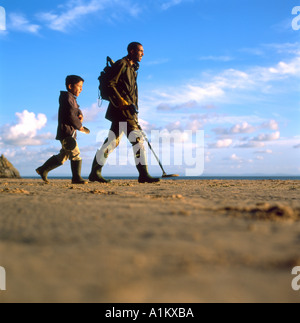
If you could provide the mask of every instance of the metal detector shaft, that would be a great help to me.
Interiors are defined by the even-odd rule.
[[[163,172],[163,177],[167,175],[164,169],[160,160],[153,149],[145,133],[136,119],[135,120],[135,121],[139,129],[144,137],[144,138],[146,141],[150,149],[154,155],[159,165]]]

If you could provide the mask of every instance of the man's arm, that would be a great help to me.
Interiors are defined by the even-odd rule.
[[[121,60],[117,62],[112,66],[111,75],[111,77],[108,86],[110,89],[111,98],[113,102],[112,103],[116,106],[120,108],[126,108],[129,104],[122,96],[119,92],[117,88],[117,85],[121,76],[124,71],[126,67],[126,63],[122,60]]]

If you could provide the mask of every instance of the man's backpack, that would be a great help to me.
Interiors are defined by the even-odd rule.
[[[110,101],[110,97],[108,85],[110,78],[110,72],[112,67],[115,62],[109,57],[107,57],[107,64],[103,71],[101,73],[98,79],[99,81],[99,99]]]

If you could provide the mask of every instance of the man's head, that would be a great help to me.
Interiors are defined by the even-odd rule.
[[[80,76],[74,75],[68,75],[66,79],[66,87],[68,91],[77,97],[79,96],[79,95],[82,91],[82,89],[84,81]]]
[[[137,42],[133,42],[129,44],[127,49],[128,51],[128,55],[129,59],[133,61],[135,63],[140,63],[144,55],[144,50],[142,44],[141,44]]]

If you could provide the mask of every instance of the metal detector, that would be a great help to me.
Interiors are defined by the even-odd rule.
[[[138,122],[137,118],[134,119],[136,123],[144,138],[148,144],[148,145],[150,149],[154,155],[160,167],[163,172],[162,178],[167,178],[178,177],[181,175],[175,174],[167,174],[164,169],[161,162],[153,149],[147,137],[147,136],[143,130]]]

